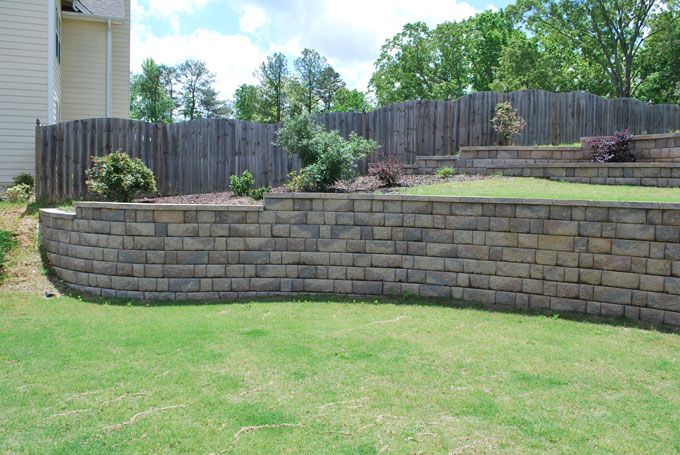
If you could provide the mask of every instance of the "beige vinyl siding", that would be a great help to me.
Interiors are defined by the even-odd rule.
[[[34,172],[34,157],[35,119],[47,122],[48,88],[48,51],[55,51],[48,48],[48,9],[46,0],[23,0],[5,5],[0,16],[0,184],[6,184],[20,172]]]
[[[63,20],[62,41],[62,106],[61,117],[62,121],[106,116],[107,35],[107,23],[68,18],[64,16]]]
[[[112,117],[129,118],[130,90],[130,0],[125,0],[125,20],[121,25],[113,24],[112,31]]]

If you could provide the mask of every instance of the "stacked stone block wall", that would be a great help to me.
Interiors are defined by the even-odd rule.
[[[610,315],[680,326],[680,205],[569,202],[367,195],[274,194],[266,197],[263,207],[236,207],[129,204],[77,203],[75,215],[52,209],[40,210],[42,244],[57,275],[75,289],[96,295],[140,299],[227,299],[263,295],[302,294],[410,295],[449,298],[511,307]]]

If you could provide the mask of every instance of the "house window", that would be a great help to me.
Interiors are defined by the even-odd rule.
[[[61,42],[62,22],[59,10],[57,10],[55,16],[55,54],[58,62],[61,63]]]

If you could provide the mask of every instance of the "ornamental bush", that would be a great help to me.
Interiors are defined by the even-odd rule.
[[[265,194],[271,191],[271,188],[267,186],[263,186],[258,188],[250,190],[250,197],[255,200],[258,201],[263,199]]]
[[[102,157],[92,157],[92,165],[86,172],[87,179],[86,183],[90,192],[108,201],[121,202],[130,202],[140,196],[156,193],[156,181],[152,171],[138,158],[133,159],[121,150]]]
[[[439,168],[436,172],[436,175],[441,178],[447,178],[452,176],[455,174],[455,170],[453,168],[449,167],[441,167],[443,168]]]
[[[384,160],[371,164],[368,170],[369,175],[378,178],[384,186],[389,187],[396,186],[398,183],[404,167],[393,157],[389,157]]]
[[[520,134],[523,130],[525,126],[525,120],[519,115],[510,102],[501,102],[496,105],[495,110],[495,115],[491,121],[493,129],[501,135],[503,139],[503,145],[512,145],[514,136]]]
[[[294,191],[328,191],[339,180],[353,177],[356,173],[357,163],[377,149],[377,143],[352,133],[348,139],[344,139],[337,131],[329,131],[317,123],[311,115],[302,115],[286,121],[278,132],[276,144],[291,155],[299,158],[302,163],[302,170],[290,179],[295,181],[286,186],[298,188]]]
[[[627,148],[632,140],[633,136],[628,129],[624,130],[617,132],[612,136],[602,136],[591,139],[586,143],[592,150],[590,157],[593,162],[598,162],[602,163],[609,162],[636,162],[636,155]]]
[[[33,187],[28,185],[24,183],[19,183],[21,184],[16,184],[8,188],[5,192],[5,199],[10,202],[15,202],[26,201],[30,200],[33,196]]]
[[[35,183],[34,178],[31,174],[27,173],[21,173],[13,178],[12,186],[13,185],[14,186],[22,184],[27,185],[32,188],[33,188]]]
[[[249,196],[255,181],[251,173],[247,170],[245,170],[240,177],[236,175],[230,176],[230,187],[233,193],[237,196],[242,197]]]

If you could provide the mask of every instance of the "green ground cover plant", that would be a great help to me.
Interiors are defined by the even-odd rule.
[[[4,279],[5,273],[5,269],[7,258],[8,253],[17,246],[17,242],[13,233],[4,229],[0,229],[0,280]]]
[[[680,338],[675,334],[551,317],[489,312],[466,308],[414,305],[409,301],[267,301],[212,305],[128,306],[114,301],[95,304],[67,296],[49,300],[28,294],[4,294],[0,302],[0,452],[102,453],[123,452],[281,453],[292,450],[297,453],[439,453],[457,451],[532,453],[671,453],[680,450],[680,402],[677,391],[680,380]]]
[[[432,185],[419,186],[401,189],[403,194],[439,196],[482,197],[540,199],[579,200],[636,202],[680,202],[680,188],[664,188],[633,186],[579,184],[544,179],[517,177],[495,177],[486,179],[450,182]]]

